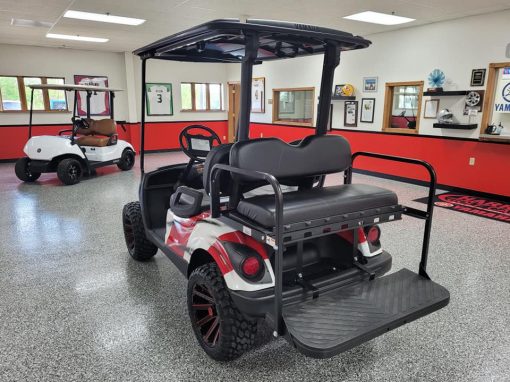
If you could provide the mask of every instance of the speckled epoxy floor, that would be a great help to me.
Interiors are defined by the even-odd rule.
[[[451,290],[451,303],[446,308],[330,359],[314,360],[300,355],[282,339],[271,340],[265,327],[261,324],[261,339],[257,348],[233,363],[221,364],[208,359],[196,343],[188,321],[185,301],[186,281],[168,259],[159,253],[151,262],[143,264],[132,261],[127,254],[123,238],[120,216],[123,204],[137,198],[139,171],[119,172],[116,168],[100,169],[97,176],[71,187],[62,187],[53,174],[43,175],[36,184],[22,184],[15,177],[12,164],[0,164],[0,381],[179,381],[183,380],[224,381],[256,381],[260,380],[315,381],[510,381],[510,251],[510,225],[482,218],[437,208],[434,222],[429,261],[429,272],[433,279]],[[416,270],[420,251],[422,221],[407,217],[402,221],[383,225],[383,245],[394,257],[394,271],[404,267]],[[403,203],[417,207],[425,206],[409,201],[426,194],[423,188],[355,174],[355,181],[382,185],[397,191]],[[182,153],[148,155],[147,162],[149,167],[183,160]]]

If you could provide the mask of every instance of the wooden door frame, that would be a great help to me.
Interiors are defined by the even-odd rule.
[[[389,82],[385,84],[385,93],[384,104],[383,121],[382,132],[391,132],[411,134],[419,134],[419,128],[421,117],[421,108],[423,91],[424,81],[406,81],[402,82]],[[392,112],[393,92],[393,88],[400,86],[417,86],[420,88],[418,92],[418,106],[416,118],[416,129],[392,128],[390,126],[390,119]]]
[[[483,108],[482,109],[483,111],[480,129],[480,134],[484,134],[485,130],[488,126],[489,122],[492,118],[494,99],[495,101],[496,79],[497,70],[504,67],[510,67],[510,62],[501,62],[499,63],[490,63],[489,66],[487,81],[487,85],[485,93]]]
[[[231,117],[234,118],[233,114],[234,112],[233,108],[232,107],[233,102],[232,97],[234,96],[230,89],[233,89],[237,84],[240,88],[240,82],[238,81],[231,81],[227,82],[228,104],[228,110],[227,115],[228,119],[227,124],[227,141],[232,143],[235,139],[236,128],[235,126],[231,126]],[[230,139],[232,136],[232,140]]]

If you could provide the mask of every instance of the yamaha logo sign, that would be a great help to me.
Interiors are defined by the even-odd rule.
[[[509,81],[504,87],[502,91],[502,96],[504,100],[510,103],[510,83]]]

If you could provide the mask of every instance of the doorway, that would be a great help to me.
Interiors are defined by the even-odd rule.
[[[229,104],[228,117],[228,130],[227,137],[229,143],[235,141],[236,130],[238,123],[238,118],[240,103],[240,83],[228,83],[228,100]]]

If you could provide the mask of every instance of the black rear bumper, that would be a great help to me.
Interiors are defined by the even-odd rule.
[[[272,312],[274,305],[274,287],[256,291],[242,291],[230,290],[230,294],[234,302],[240,311],[248,316],[259,317],[265,317],[267,313]],[[346,270],[339,270],[325,277],[314,280],[309,280],[311,284],[318,289],[319,294],[329,292],[369,278],[370,275],[354,267]],[[375,272],[377,277],[384,275],[391,269],[392,261],[391,255],[384,251],[379,255],[368,259],[366,266],[370,271]],[[284,305],[294,303],[305,300],[312,297],[312,292],[304,290],[300,285],[291,287],[284,287],[283,292],[283,301]]]

